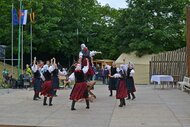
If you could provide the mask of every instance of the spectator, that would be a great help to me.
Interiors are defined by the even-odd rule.
[[[58,68],[58,70],[63,71],[62,69],[64,68],[62,66],[59,61],[57,64]]]
[[[26,63],[26,68],[25,73],[30,77],[32,77],[32,71],[29,65],[27,64]]]
[[[106,68],[104,64],[103,66],[102,73],[102,83],[104,84],[108,84],[108,79],[109,69],[108,71],[107,66]]]
[[[4,70],[2,72],[3,78],[5,83],[9,83],[8,82],[10,78],[9,72],[5,67]]]

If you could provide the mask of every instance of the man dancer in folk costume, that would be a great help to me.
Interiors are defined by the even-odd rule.
[[[53,90],[52,83],[52,79],[51,74],[53,70],[54,72],[55,67],[53,63],[55,60],[55,58],[51,59],[51,64],[52,65],[48,66],[47,70],[45,69],[43,74],[44,78],[44,83],[42,85],[42,90],[41,95],[45,96],[44,97],[43,104],[44,106],[47,105],[46,100],[47,102],[47,97],[49,97],[49,106],[52,106],[52,101],[54,92]]]
[[[117,78],[114,78],[113,75],[117,73],[117,70],[115,62],[113,62],[111,67],[109,71],[109,84],[108,88],[109,86],[110,95],[108,96],[112,96],[113,94],[113,90],[116,90],[117,82],[118,81]]]
[[[41,74],[40,70],[42,65],[41,64],[41,63],[36,61],[36,57],[34,57],[34,59],[32,69],[33,75],[33,79],[34,93],[33,100],[37,100],[40,99],[39,94],[41,90],[41,86],[43,81],[42,82]]]
[[[87,66],[85,66],[82,68],[80,63],[78,63],[75,69],[74,73],[75,74],[71,76],[75,76],[71,78],[74,79],[75,79],[75,84],[72,90],[70,95],[70,99],[72,100],[71,110],[76,110],[75,107],[75,103],[79,100],[83,98],[85,98],[86,104],[86,109],[89,109],[90,107],[89,101],[88,99],[88,95],[87,82],[85,80],[85,75],[88,71],[89,67],[89,60],[87,59],[86,58]]]
[[[113,75],[114,78],[118,78],[118,84],[116,92],[116,99],[120,99],[120,103],[119,107],[122,107],[126,105],[125,100],[125,99],[128,95],[126,85],[126,70],[124,65],[120,65],[120,70],[118,74],[117,73]]]
[[[134,65],[130,62],[129,62],[127,71],[126,82],[127,89],[128,93],[128,97],[127,100],[131,99],[130,93],[132,96],[132,100],[134,100],[136,98],[134,94],[135,91],[136,93],[136,90],[134,82],[134,78],[133,77],[135,72],[134,69]]]

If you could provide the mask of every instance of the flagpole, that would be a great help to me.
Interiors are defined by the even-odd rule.
[[[23,60],[24,62],[23,57],[23,51],[24,53],[23,48],[24,50],[23,45],[23,23],[22,25],[22,29],[21,33],[22,31],[21,42],[21,70],[23,75]]]
[[[19,28],[18,41],[18,79],[20,75],[20,50],[21,36],[21,16],[20,16],[19,17]],[[22,0],[20,0],[20,8],[19,6],[20,10],[21,12],[22,4]],[[19,16],[20,14],[20,13],[19,11]]]
[[[77,45],[79,40],[78,37],[79,32],[77,27]]]
[[[30,37],[31,35],[30,40],[30,46],[31,44],[30,49],[30,60],[32,65],[32,54],[33,56],[32,51],[32,40],[33,42],[32,38],[33,40],[32,35],[32,27],[33,29],[32,25],[32,21],[30,21]],[[31,15],[32,13],[32,7],[31,9]]]
[[[14,37],[14,33],[13,35],[14,30],[13,21],[13,14],[14,4],[12,2],[12,33],[11,37],[12,35],[11,39],[12,37],[11,41],[12,45],[11,43],[11,52],[12,56],[11,54],[12,58],[11,60],[12,66],[12,76],[13,74],[13,47],[14,41],[13,43],[14,39],[13,41]]]

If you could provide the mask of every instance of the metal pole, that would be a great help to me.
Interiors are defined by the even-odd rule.
[[[12,66],[12,76],[13,74],[13,58],[14,60],[13,55],[13,48],[14,40],[14,36],[13,32],[14,32],[13,19],[13,14],[14,4],[12,2],[12,35],[11,39],[12,37],[11,43],[12,41],[11,48],[11,52],[12,56],[11,54],[12,58],[12,62],[11,60]]]
[[[77,45],[78,43],[79,39],[78,41],[78,36],[79,32],[78,31],[78,27],[77,30]]]
[[[24,62],[23,57],[24,50],[23,43],[23,24],[22,27],[22,33],[21,46],[21,70],[23,75],[23,60]]]
[[[33,29],[32,24],[32,20],[30,23],[30,37],[31,35],[30,40],[30,62],[32,65],[32,55],[33,57],[32,50],[32,40],[33,42],[32,33],[32,27]],[[31,15],[32,13],[32,7],[31,9]]]
[[[19,11],[19,28],[18,41],[18,79],[20,75],[20,50],[21,36],[21,16]],[[20,10],[21,12],[22,4],[22,0],[20,0],[20,8],[19,6]]]

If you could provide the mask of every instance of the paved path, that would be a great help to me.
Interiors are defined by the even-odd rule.
[[[136,99],[132,101],[127,101],[127,106],[120,108],[118,106],[120,102],[113,97],[108,97],[109,93],[106,85],[96,85],[94,92],[96,93],[97,99],[90,105],[90,109],[85,109],[85,102],[76,103],[76,111],[71,111],[70,108],[71,102],[68,98],[70,90],[58,90],[58,97],[53,98],[53,106],[42,106],[42,100],[34,101],[32,99],[33,91],[16,89],[17,90],[4,90],[0,89],[0,125],[39,126],[44,126],[73,127],[190,127],[190,95],[177,89],[169,88],[162,90],[158,88],[154,89],[154,87],[150,85],[137,85]]]

